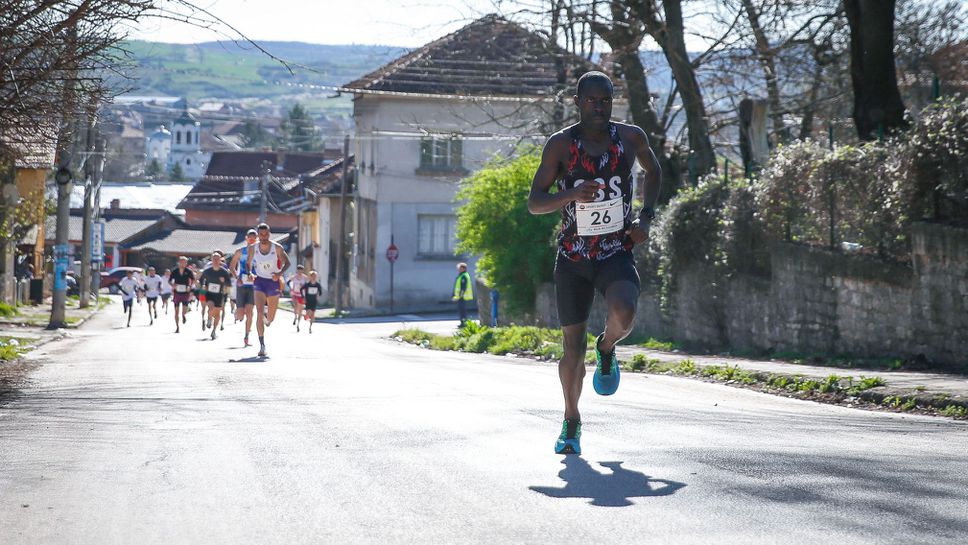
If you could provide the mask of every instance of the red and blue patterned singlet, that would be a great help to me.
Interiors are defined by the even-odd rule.
[[[569,132],[571,139],[567,169],[557,183],[558,191],[571,189],[587,181],[603,183],[605,187],[599,191],[595,201],[600,202],[622,199],[622,227],[613,232],[590,236],[578,235],[577,207],[582,203],[571,202],[562,209],[561,230],[558,236],[559,252],[574,262],[584,259],[600,261],[633,247],[633,241],[625,233],[632,223],[632,200],[633,188],[631,168],[616,125],[610,122],[609,129],[611,143],[606,152],[597,157],[590,156],[582,144],[578,125],[573,126]]]

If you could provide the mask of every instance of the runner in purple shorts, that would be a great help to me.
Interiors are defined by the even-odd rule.
[[[188,267],[188,259],[184,256],[180,256],[178,262],[178,267],[170,274],[170,283],[173,289],[173,298],[174,316],[176,327],[176,333],[180,332],[179,313],[179,307],[181,310],[181,323],[185,323],[186,319],[185,314],[188,310],[190,299],[192,286],[195,281],[195,276]]]
[[[265,327],[271,325],[277,310],[280,291],[279,282],[283,271],[289,267],[290,261],[288,256],[280,244],[270,241],[270,230],[267,224],[263,223],[257,226],[258,242],[248,247],[246,269],[254,280],[254,291],[257,316],[257,331],[260,343],[259,357],[266,356],[264,336]],[[268,304],[268,312],[264,311]]]

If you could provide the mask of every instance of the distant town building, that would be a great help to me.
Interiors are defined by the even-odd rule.
[[[173,139],[169,161],[169,172],[178,164],[185,178],[193,180],[200,179],[204,174],[210,158],[210,154],[202,151],[200,144],[200,123],[190,114],[186,107],[181,116],[172,124],[172,131]]]
[[[172,141],[172,133],[162,124],[148,139],[146,151],[147,151],[147,164],[155,162],[162,167],[167,167],[171,153]]]
[[[163,124],[146,139],[145,160],[145,172],[151,172],[154,162],[170,176],[174,170],[180,170],[182,179],[195,182],[203,177],[211,156],[211,151],[204,151],[201,145],[201,130],[200,123],[188,111],[186,106],[181,115],[171,124],[170,130]]]

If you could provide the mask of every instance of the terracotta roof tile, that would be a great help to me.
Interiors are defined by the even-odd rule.
[[[259,191],[256,183],[262,174],[262,163],[268,162],[273,174],[273,181],[269,189],[270,210],[291,198],[287,193],[299,185],[299,176],[318,171],[342,156],[340,151],[328,150],[323,153],[285,153],[281,171],[276,168],[277,152],[214,152],[205,175],[177,206],[182,209],[235,210],[256,210],[260,207]]]
[[[573,86],[579,75],[590,70],[603,70],[599,66],[566,50],[517,24],[494,15],[489,15],[401,57],[373,72],[346,85],[350,89],[406,93],[482,96],[555,96],[563,86]],[[564,73],[559,75],[559,61]]]

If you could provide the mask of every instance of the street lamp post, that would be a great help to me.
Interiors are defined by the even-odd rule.
[[[58,194],[54,256],[55,257],[54,280],[51,315],[48,329],[56,329],[66,326],[65,312],[67,285],[66,279],[68,264],[68,249],[70,202],[72,175],[70,170],[65,166],[61,166],[56,172],[54,177],[57,184]]]

